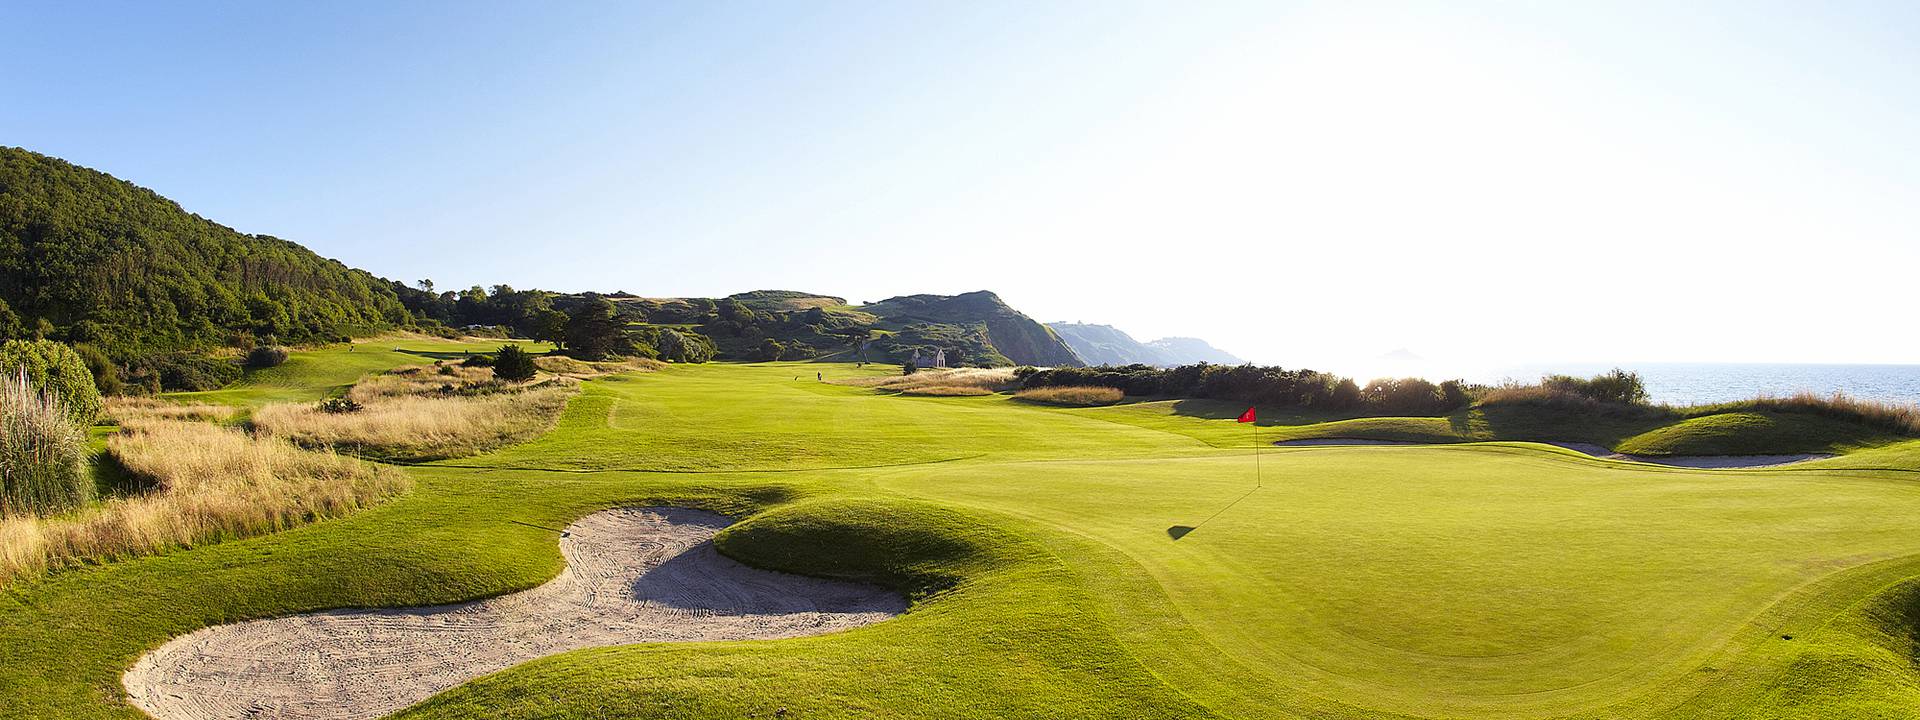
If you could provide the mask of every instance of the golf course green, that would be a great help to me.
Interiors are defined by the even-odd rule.
[[[607,507],[672,505],[711,510],[740,519],[717,536],[720,551],[750,565],[888,585],[913,602],[904,616],[845,632],[786,640],[632,645],[567,652],[480,678],[398,714],[406,718],[1671,718],[1919,716],[1920,453],[1914,440],[1782,469],[1694,470],[1594,458],[1547,445],[1509,441],[1417,446],[1274,447],[1266,442],[1304,433],[1262,426],[1263,448],[1232,418],[1158,402],[1076,410],[1017,402],[1006,396],[908,397],[816,381],[899,369],[816,363],[708,363],[587,380],[550,433],[486,455],[408,466],[414,489],[374,508],[268,535],[69,569],[0,586],[0,718],[138,718],[119,681],[139,657],[175,637],[214,624],[333,608],[435,605],[537,587],[563,569],[554,529]],[[321,397],[364,373],[468,348],[422,341],[398,351],[300,353],[277,375],[193,399],[240,404]]]

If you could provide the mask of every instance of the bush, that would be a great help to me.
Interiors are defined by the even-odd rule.
[[[91,425],[102,408],[100,392],[82,357],[71,348],[61,343],[45,340],[10,340],[0,345],[0,370],[7,378],[22,373],[34,392],[47,394],[64,409],[75,423],[81,426]]]
[[[104,351],[90,344],[78,344],[73,347],[93,377],[95,387],[102,396],[109,396],[123,394],[124,386],[119,376],[119,368]]]
[[[16,370],[9,379],[0,382],[0,516],[52,514],[78,507],[90,498],[92,491],[91,477],[86,468],[86,441],[80,426],[74,422],[71,412],[61,403],[57,394],[36,389],[24,370]]]
[[[494,356],[493,365],[495,377],[510,382],[520,382],[533,378],[538,369],[532,355],[517,345],[503,345]]]
[[[1543,378],[1541,384],[1547,388],[1565,391],[1599,402],[1634,405],[1647,404],[1648,396],[1642,378],[1636,373],[1616,368],[1608,372],[1586,379],[1564,375],[1550,375]]]
[[[914,375],[918,370],[917,365],[910,361],[902,364],[902,375]]]
[[[786,346],[773,338],[764,338],[756,348],[752,356],[753,360],[767,361],[778,360],[786,351]]]
[[[317,405],[317,409],[322,412],[332,414],[341,414],[357,412],[363,409],[363,405],[349,397],[337,397],[324,400]]]
[[[1454,409],[1447,402],[1447,396],[1439,386],[1420,378],[1384,379],[1373,380],[1361,392],[1362,402],[1373,412],[1403,415],[1430,415],[1441,414]]]
[[[248,367],[257,369],[274,367],[283,364],[288,358],[289,352],[286,347],[263,345],[252,348],[246,355],[245,363]]]
[[[139,363],[138,374],[164,390],[199,391],[218,389],[238,380],[242,370],[234,363],[215,358],[185,353],[178,353],[145,359]]]

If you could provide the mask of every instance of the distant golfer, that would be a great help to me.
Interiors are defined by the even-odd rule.
[[[822,382],[824,381],[824,376],[822,372],[817,372],[816,377],[817,381]]]

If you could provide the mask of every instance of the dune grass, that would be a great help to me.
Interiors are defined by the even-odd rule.
[[[465,456],[528,440],[548,430],[577,389],[576,382],[564,379],[529,388],[509,388],[477,394],[392,394],[392,384],[381,385],[379,390],[366,392],[363,407],[355,412],[330,413],[311,403],[284,403],[264,406],[253,414],[251,422],[256,431],[310,448],[334,448],[360,456],[390,461],[411,462]],[[363,396],[358,385],[349,396]]]
[[[87,437],[57,396],[37,391],[23,372],[9,377],[0,377],[0,518],[30,516],[58,512],[78,507],[92,497],[93,483],[86,467]]]
[[[906,616],[849,632],[785,641],[638,645],[566,653],[487,676],[400,713],[403,718],[738,718],[742,717],[1155,718],[1855,717],[1866,711],[1904,712],[1915,692],[1903,584],[1920,576],[1920,464],[1888,470],[1703,471],[1618,464],[1536,446],[1273,448],[1262,452],[1263,487],[1256,491],[1246,428],[1207,406],[1158,403],[1067,409],[991,397],[882,397],[865,388],[814,382],[812,364],[691,365],[588,381],[548,435],[475,458],[408,468],[415,491],[360,513],[258,537],[108,565],[70,569],[10,587],[0,603],[0,717],[127,718],[138,714],[116,700],[118,673],[166,638],[217,622],[335,607],[433,604],[532,587],[561,569],[553,528],[603,507],[676,503],[744,518],[717,540],[723,552],[764,567],[887,583],[916,599]],[[1498,415],[1462,419],[1464,434],[1528,418]],[[1892,446],[1864,451],[1898,462]]]
[[[836,384],[864,387],[910,395],[935,396],[962,396],[990,394],[1012,389],[1017,383],[1012,368],[933,368],[906,375],[859,376],[830,380]]]
[[[237,429],[190,421],[144,420],[123,423],[121,431],[107,440],[107,450],[117,465],[152,488],[149,492],[109,500],[64,515],[41,518],[17,517],[0,520],[0,581],[78,562],[135,556],[210,541],[264,534],[321,518],[338,516],[404,490],[409,483],[401,473],[326,452],[305,451],[282,441],[252,437]]]
[[[1052,386],[1023,389],[1013,395],[1016,399],[1038,403],[1068,406],[1094,406],[1111,405],[1122,401],[1125,397],[1123,391],[1115,388],[1091,386]]]

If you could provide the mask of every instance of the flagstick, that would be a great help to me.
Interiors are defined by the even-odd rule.
[[[1256,489],[1262,488],[1263,484],[1261,477],[1260,460],[1260,447],[1258,437],[1257,421],[1250,423],[1255,445],[1256,483]]]

